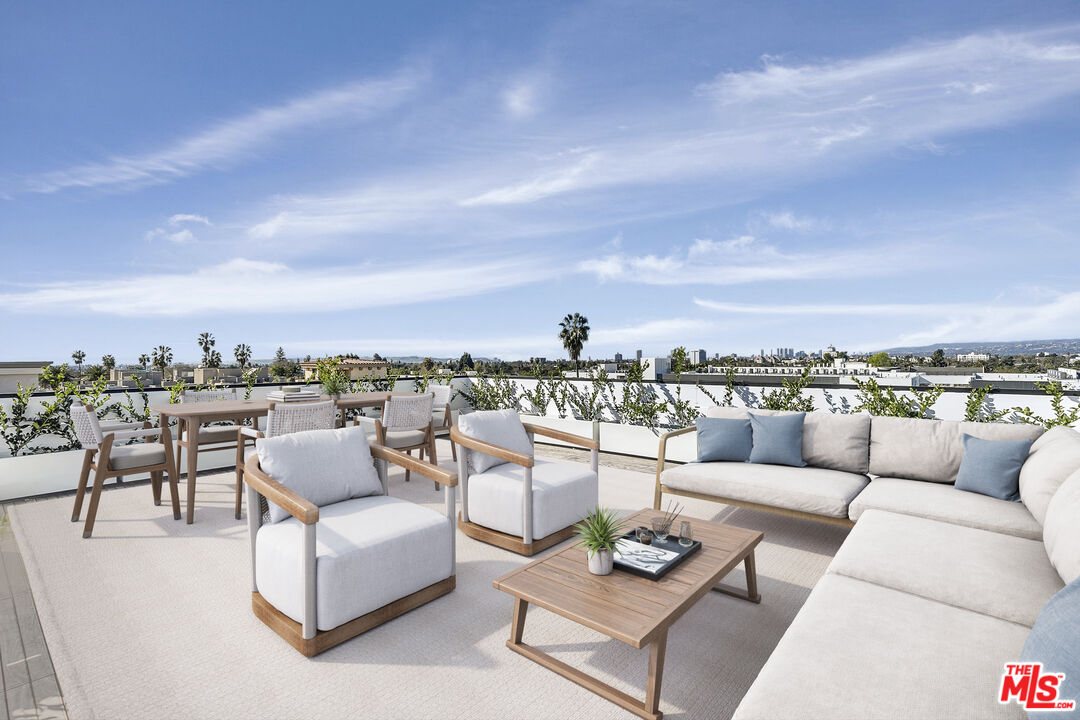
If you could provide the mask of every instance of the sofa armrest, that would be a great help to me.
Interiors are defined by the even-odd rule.
[[[577,446],[592,450],[599,450],[599,443],[594,439],[543,426],[530,423],[523,423],[526,431],[534,434],[559,440]]]
[[[660,436],[658,449],[657,466],[655,481],[654,504],[654,509],[660,509],[661,497],[661,476],[666,464],[666,445],[668,439],[696,431],[696,426],[689,426],[665,433]]]
[[[529,455],[511,450],[476,439],[461,432],[458,425],[454,425],[449,432],[452,441],[463,447],[483,453],[520,466],[530,468],[534,466],[534,458]]]
[[[384,460],[421,475],[447,487],[455,487],[458,483],[457,474],[433,464],[420,460],[395,449],[372,443],[370,447],[371,454],[374,458]]]
[[[258,456],[254,455],[245,465],[244,481],[261,495],[290,514],[305,525],[313,525],[317,523],[319,518],[319,508],[309,501],[264,473],[261,469]]]

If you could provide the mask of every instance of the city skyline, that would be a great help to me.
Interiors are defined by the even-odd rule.
[[[971,5],[931,3],[806,7],[794,2],[752,6],[599,4],[356,7],[347,3],[322,5],[295,19],[285,7],[233,4],[64,7],[9,3],[0,10],[0,47],[12,71],[0,75],[5,133],[0,134],[0,232],[8,272],[0,280],[1,360],[65,359],[74,348],[128,362],[161,343],[173,347],[177,359],[197,359],[196,334],[212,331],[226,360],[235,343],[251,344],[255,356],[321,354],[561,357],[557,320],[580,311],[593,327],[585,353],[663,355],[679,344],[749,354],[777,343],[814,350],[829,342],[852,350],[1075,335],[1080,296],[1074,285],[1080,188],[1080,12],[1073,3]]]

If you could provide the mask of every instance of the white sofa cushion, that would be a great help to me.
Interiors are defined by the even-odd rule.
[[[1047,509],[1043,530],[1043,537],[1046,552],[1063,581],[1068,584],[1080,578],[1080,469],[1071,474],[1059,488],[1051,500]]]
[[[1030,452],[1035,452],[1045,445],[1054,442],[1063,438],[1074,439],[1078,436],[1080,436],[1080,432],[1072,428],[1063,426],[1056,426],[1049,429],[1033,442]]]
[[[514,410],[501,410],[497,411],[479,411],[460,415],[458,422],[460,431],[465,435],[490,444],[531,456],[533,452],[533,447],[518,415]],[[474,473],[482,473],[493,467],[506,463],[506,461],[484,453],[469,450],[469,466]]]
[[[381,494],[383,490],[371,457],[366,434],[363,428],[354,426],[340,429],[307,431],[256,440],[256,446],[263,472],[314,504],[321,507],[353,498]],[[270,501],[269,510],[271,522],[280,522],[290,515]]]
[[[871,419],[870,440],[870,473],[877,476],[896,477],[943,483],[955,483],[963,454],[962,437],[965,433],[984,440],[1034,440],[1042,434],[1042,428],[1027,424],[959,422],[912,418],[875,417]]]
[[[839,518],[847,517],[849,503],[869,482],[868,476],[816,467],[793,467],[732,462],[712,462],[708,463],[693,463],[667,468],[661,475],[661,483],[669,488]]]
[[[819,411],[804,414],[802,455],[805,462],[812,466],[854,473],[865,474],[869,468],[869,444],[871,421],[870,415],[856,414],[836,414],[829,412]],[[706,409],[706,417],[744,419],[749,418],[746,408],[715,406]],[[782,411],[759,410],[755,409],[754,413],[760,415],[790,414]]]
[[[598,505],[598,478],[588,465],[536,459],[532,472],[532,491],[533,539],[539,539],[577,523]],[[523,531],[523,468],[515,464],[502,464],[483,473],[470,475],[468,479],[468,508],[469,520],[479,525],[501,532],[520,537]]]
[[[1032,539],[1041,539],[1043,529],[1022,503],[1004,501],[975,493],[958,490],[952,485],[897,478],[876,478],[850,503],[849,514],[850,520],[857,521],[865,510],[876,509],[919,517]]]
[[[318,629],[325,632],[453,575],[452,525],[445,515],[420,505],[389,496],[373,496],[345,501],[321,508],[316,531],[316,600]],[[303,581],[301,555],[303,525],[291,517],[283,522],[261,526],[256,537],[256,583],[262,596],[284,614],[302,623]]]
[[[735,711],[734,720],[805,720],[935,718],[965,720],[1025,717],[1018,705],[997,703],[1003,664],[1018,660],[1030,628],[841,575],[827,574],[820,580]]]
[[[1038,521],[1043,524],[1052,497],[1067,477],[1080,468],[1080,432],[1070,435],[1063,434],[1031,451],[1020,472],[1019,485],[1021,499]]]
[[[865,511],[829,566],[828,572],[844,575],[1032,627],[1045,603],[1065,585],[1047,558],[1043,544],[1039,541],[912,516],[876,510]]]

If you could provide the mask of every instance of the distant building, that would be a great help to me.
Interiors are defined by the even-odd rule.
[[[136,387],[136,378],[142,383],[143,387],[156,387],[162,385],[162,376],[161,372],[155,369],[146,370],[139,368],[115,368],[109,371],[109,385],[133,388]]]
[[[614,358],[615,362],[618,363],[623,361],[623,357],[621,353],[615,353]]]
[[[640,363],[642,359],[642,350],[638,349],[637,351],[636,349],[636,360],[639,364]]]
[[[532,364],[539,364],[544,365],[548,360],[544,357],[534,357],[529,359]]]
[[[961,354],[957,354],[954,358],[959,362],[982,362],[990,360],[990,355],[983,353],[973,353]]]
[[[700,349],[696,350],[691,350],[689,355],[691,364],[698,365],[707,362],[707,355],[705,349]]]
[[[648,380],[657,380],[662,375],[670,371],[670,362],[668,357],[652,357],[650,358],[641,358],[638,363],[648,363],[648,367],[644,368],[643,379]]]
[[[51,361],[24,361],[22,362],[0,362],[0,393],[16,393],[19,384],[26,386],[38,384],[38,377],[44,368],[51,365]]]
[[[348,372],[350,381],[362,378],[377,378],[386,376],[389,366],[389,362],[384,360],[375,360],[348,358],[339,360],[339,368]],[[305,380],[311,379],[315,374],[317,366],[317,361],[300,362],[300,366],[303,371]]]

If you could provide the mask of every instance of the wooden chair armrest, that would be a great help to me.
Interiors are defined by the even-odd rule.
[[[458,425],[451,426],[450,433],[451,440],[463,447],[481,452],[511,463],[530,468],[534,466],[534,458],[530,455],[524,454],[482,441],[464,434],[460,430]]]
[[[117,440],[124,440],[157,436],[161,434],[161,430],[157,428],[140,428],[138,429],[116,430],[107,430],[104,434],[112,435]]]
[[[318,522],[319,516],[319,508],[309,501],[267,475],[261,470],[258,457],[256,454],[245,463],[244,481],[261,495],[290,514],[305,525],[312,525]]]
[[[447,487],[455,487],[458,483],[458,477],[456,473],[427,462],[422,461],[398,450],[374,443],[369,446],[373,458],[385,460],[410,471],[419,474]]]
[[[665,441],[666,439],[696,431],[696,426],[689,426],[665,433],[660,436],[661,441]]]
[[[668,439],[685,434],[696,431],[696,426],[689,426],[665,433],[660,436],[658,449],[657,468],[656,478],[658,484],[660,475],[665,468],[666,460],[666,446]]]
[[[577,435],[556,429],[530,423],[523,423],[526,431],[539,435],[555,439],[592,450],[599,450],[599,444],[596,440],[582,436]]]
[[[256,428],[241,426],[238,430],[238,441],[243,442],[245,437],[253,439],[261,439],[265,437],[262,431],[261,431]]]

